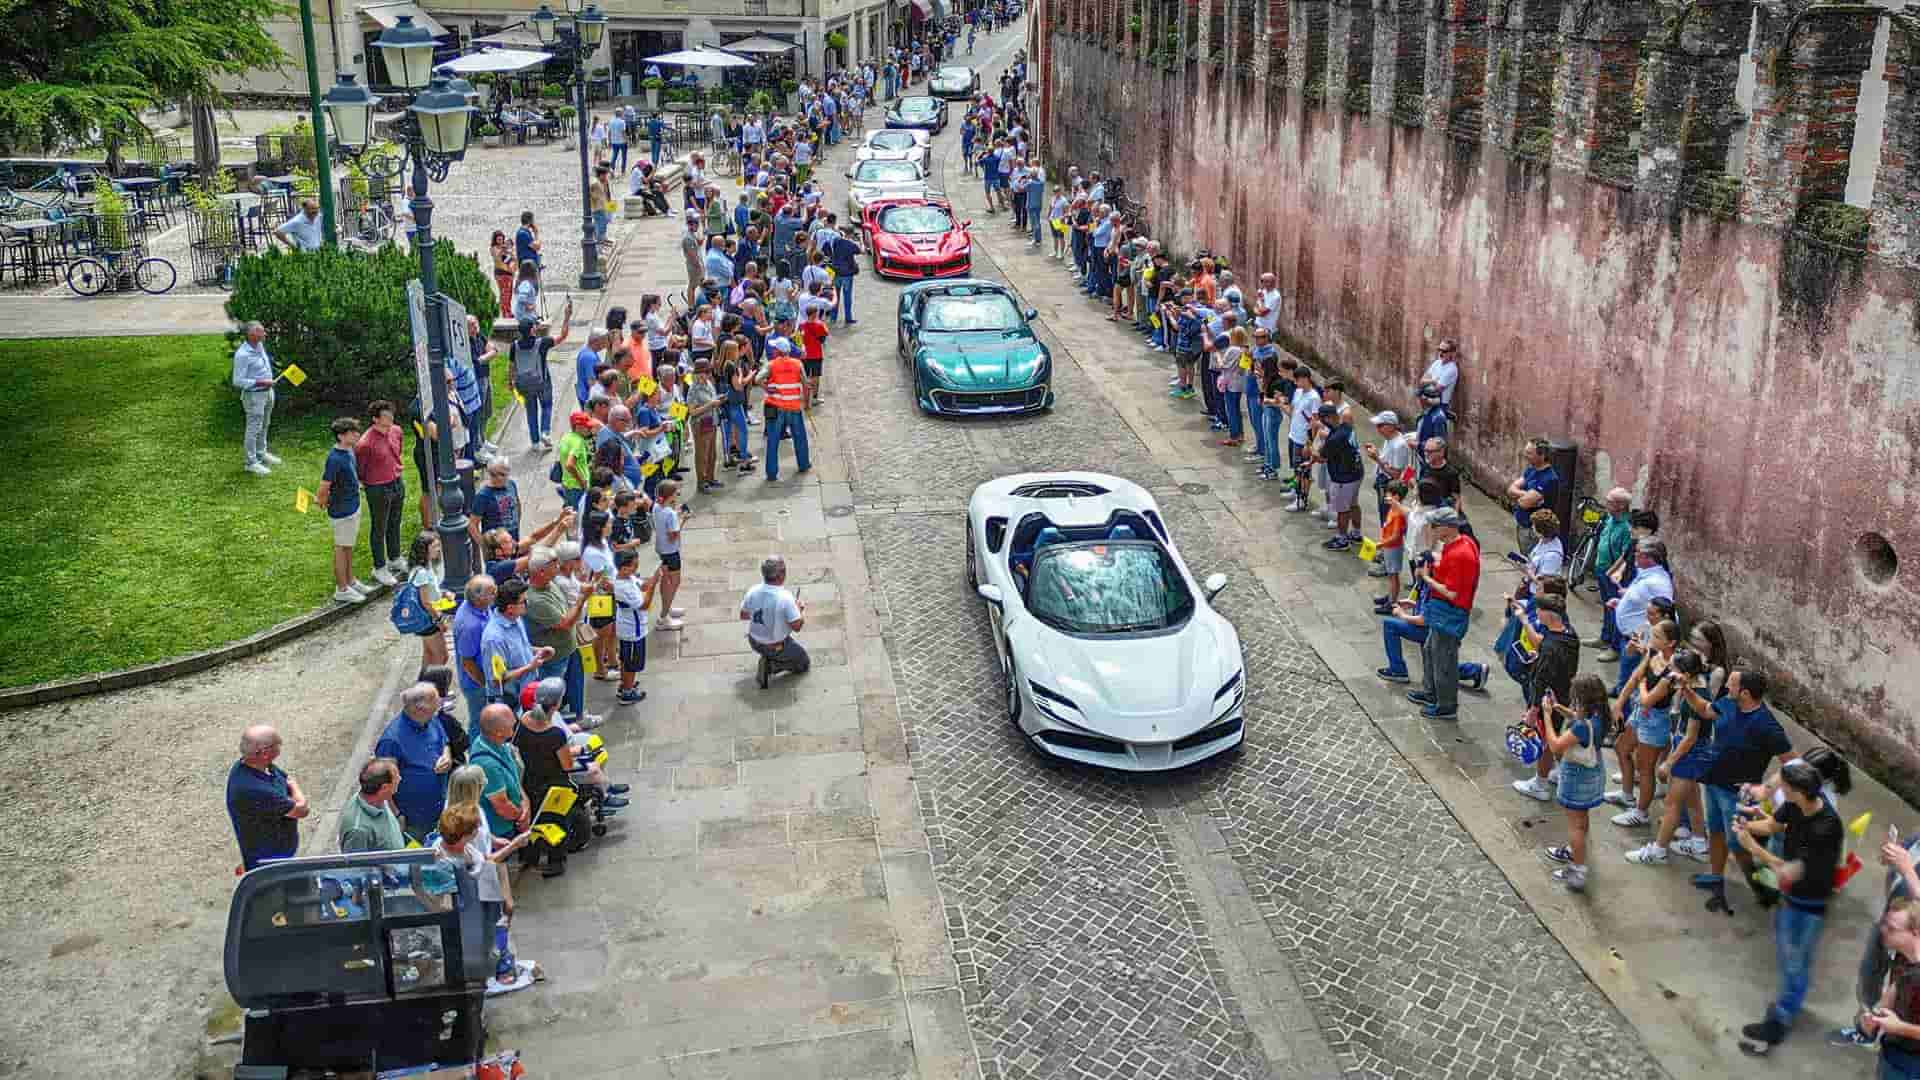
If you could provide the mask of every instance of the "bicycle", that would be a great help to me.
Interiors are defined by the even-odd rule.
[[[1584,495],[1579,498],[1574,515],[1582,530],[1573,547],[1567,570],[1567,579],[1571,588],[1590,577],[1607,515],[1604,505],[1590,495]]]
[[[65,282],[77,295],[91,297],[111,288],[118,292],[124,279],[130,279],[140,291],[152,295],[164,294],[173,288],[177,280],[177,271],[173,264],[164,258],[147,255],[139,248],[115,252],[102,252],[102,259],[83,257],[69,264]],[[137,259],[128,265],[130,257]]]
[[[371,201],[352,213],[349,223],[349,230],[353,238],[372,246],[378,246],[385,241],[391,239],[394,234],[397,218],[392,208],[383,201]]]

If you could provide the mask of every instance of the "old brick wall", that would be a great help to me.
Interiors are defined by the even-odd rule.
[[[1583,491],[1620,483],[1662,514],[1688,611],[1717,618],[1810,722],[1915,799],[1920,793],[1920,255],[1913,215],[1920,204],[1920,107],[1909,96],[1915,53],[1911,23],[1895,27],[1887,68],[1891,103],[1873,214],[1840,206],[1854,100],[1881,11],[1770,1],[1761,5],[1761,72],[1745,176],[1722,176],[1736,66],[1753,10],[1745,0],[1701,0],[1677,27],[1637,0],[1221,0],[1231,26],[1249,3],[1257,57],[1216,65],[1186,46],[1192,23],[1145,0],[1150,49],[1109,48],[1071,31],[1071,16],[1044,22],[1045,143],[1055,163],[1121,174],[1173,251],[1221,250],[1250,275],[1270,268],[1281,276],[1285,331],[1373,401],[1407,410],[1434,341],[1457,336],[1464,350],[1459,443],[1484,488],[1499,490],[1517,469],[1522,441],[1537,434],[1580,444]],[[1118,117],[1130,137],[1101,142],[1101,127]]]

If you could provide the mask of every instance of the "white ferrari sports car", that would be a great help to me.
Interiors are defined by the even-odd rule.
[[[1131,481],[1094,473],[1025,473],[990,481],[974,490],[967,509],[967,579],[987,605],[993,638],[1006,680],[1006,710],[1018,730],[1046,755],[1134,772],[1178,768],[1239,747],[1244,737],[1245,666],[1237,630],[1208,604],[1227,584],[1222,573],[1197,582],[1179,555],[1152,495]]]

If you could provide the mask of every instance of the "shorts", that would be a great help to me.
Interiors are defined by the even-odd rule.
[[[1308,456],[1306,444],[1289,441],[1288,446],[1288,460],[1290,469],[1298,472]]]
[[[350,515],[330,518],[334,546],[353,548],[357,543],[361,518],[361,512],[357,510]]]
[[[1654,710],[1641,706],[1636,706],[1632,719],[1633,726],[1636,737],[1643,746],[1666,750],[1669,744],[1671,731],[1669,714],[1664,710]]]
[[[1182,369],[1191,369],[1197,366],[1199,359],[1199,351],[1188,353],[1185,352],[1177,354],[1176,361],[1178,366]]]
[[[1356,503],[1360,480],[1346,482],[1336,482],[1328,484],[1328,509],[1336,514],[1352,511]]]
[[[436,618],[430,627],[413,635],[426,639],[430,639],[443,636],[446,630],[446,623],[442,620]]]
[[[677,552],[670,553],[658,552],[661,564],[668,571],[678,573],[681,569],[681,554]]]
[[[1392,574],[1399,574],[1403,569],[1405,557],[1405,546],[1401,546],[1388,549],[1378,549],[1378,561],[1385,573]]]
[[[615,622],[615,616],[589,616],[588,623],[591,627],[597,630],[601,629]]]
[[[822,376],[823,366],[823,359],[803,359],[803,371],[807,377],[817,379]]]
[[[1730,826],[1735,819],[1738,802],[1737,788],[1723,785],[1702,784],[1707,820],[1706,828],[1710,834],[1730,835]]]
[[[620,640],[619,645],[619,663],[623,672],[640,672],[646,668],[647,644],[645,637],[634,640]]]

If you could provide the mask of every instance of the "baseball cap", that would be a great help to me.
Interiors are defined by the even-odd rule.
[[[1322,419],[1333,419],[1338,417],[1338,410],[1333,404],[1323,404],[1318,408],[1317,415]]]
[[[558,560],[552,548],[538,548],[529,556],[528,565],[529,571],[539,571],[555,564]]]
[[[593,426],[594,419],[584,411],[575,410],[569,415],[569,425],[576,428]]]
[[[1370,422],[1375,425],[1400,426],[1400,421],[1396,412],[1388,409],[1372,415]]]
[[[1465,520],[1457,511],[1450,507],[1443,507],[1436,510],[1428,520],[1429,527],[1449,527],[1458,529],[1464,524]]]

